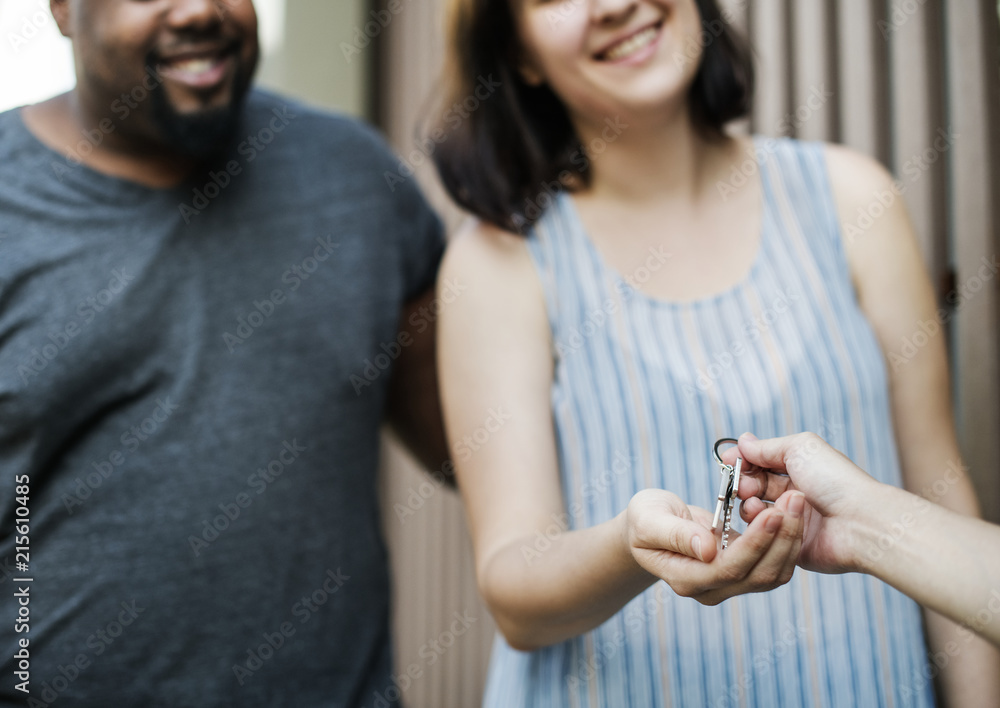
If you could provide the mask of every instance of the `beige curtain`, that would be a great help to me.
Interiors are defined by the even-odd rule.
[[[959,297],[960,305],[949,308],[948,330],[957,418],[963,452],[988,517],[1000,522],[1000,336],[998,299],[1000,276],[980,270],[1000,252],[1000,137],[993,128],[1000,119],[1000,34],[995,0],[725,0],[722,4],[734,22],[748,32],[757,53],[759,88],[751,122],[735,129],[844,143],[880,159],[906,186],[906,197],[942,307]],[[458,708],[478,705],[493,629],[474,589],[470,549],[460,506],[453,494],[435,488],[393,449],[388,451],[384,489],[386,524],[396,582],[395,619],[397,670],[404,699],[411,708]],[[424,116],[442,61],[444,0],[396,3],[400,9],[379,39],[379,121],[452,226],[460,219],[437,186],[425,152],[414,147],[417,119]]]

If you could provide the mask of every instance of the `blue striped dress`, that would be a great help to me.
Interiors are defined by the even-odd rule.
[[[821,144],[756,138],[755,145],[764,194],[761,245],[747,277],[723,294],[691,302],[675,303],[647,297],[641,287],[662,255],[655,253],[632,274],[618,274],[605,263],[585,233],[569,196],[559,195],[528,237],[529,249],[544,286],[556,360],[551,400],[564,499],[571,528],[586,528],[615,517],[638,490],[654,487],[671,490],[689,503],[713,510],[719,477],[711,452],[714,440],[751,430],[761,438],[815,430],[883,483],[901,484],[883,355],[853,291]],[[934,700],[918,605],[885,584],[863,574],[821,575],[797,569],[791,582],[771,592],[737,597],[712,608],[675,595],[663,581],[655,584],[596,630],[529,654],[512,650],[499,635],[494,644],[484,704],[489,707],[628,707],[933,706]]]

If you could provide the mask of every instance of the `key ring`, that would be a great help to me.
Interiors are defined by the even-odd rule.
[[[722,438],[717,440],[714,446],[713,451],[714,456],[720,465],[726,466],[723,462],[719,453],[719,449],[720,445],[727,444],[738,444],[738,439],[732,438]]]

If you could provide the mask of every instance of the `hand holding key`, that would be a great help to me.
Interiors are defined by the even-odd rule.
[[[725,552],[712,531],[713,514],[704,509],[687,505],[675,495],[664,490],[649,489],[637,493],[630,502],[626,514],[627,544],[636,562],[648,572],[666,581],[678,595],[693,598],[706,605],[715,605],[735,595],[770,590],[787,582],[792,577],[802,540],[802,495],[791,493],[778,499],[774,506],[759,513],[743,535],[730,531],[731,539]]]
[[[815,434],[809,433],[763,441],[748,433],[740,437],[738,450],[732,447],[723,454],[723,460],[731,464],[738,453],[744,460],[738,498],[743,500],[740,514],[745,521],[751,522],[768,509],[767,501],[772,502],[790,493],[805,494],[803,539],[798,561],[803,568],[826,573],[836,573],[859,570],[855,539],[855,522],[863,516],[862,507],[879,484]]]
[[[761,500],[777,500],[776,507],[791,493],[805,493],[804,534],[798,561],[803,567],[825,573],[864,572],[883,580],[927,607],[973,630],[1000,647],[1000,623],[994,619],[1000,611],[1000,527],[971,516],[960,515],[904,490],[877,481],[812,432],[761,441],[748,433],[739,438],[739,447],[725,451],[723,461],[731,465],[738,453],[744,460],[739,491],[742,518],[754,523],[771,508]]]

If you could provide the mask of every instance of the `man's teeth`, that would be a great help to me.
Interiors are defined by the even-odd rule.
[[[193,74],[197,74],[205,72],[213,68],[218,61],[213,58],[199,58],[175,62],[170,64],[170,68],[183,72]]]
[[[654,26],[640,32],[616,45],[605,53],[605,59],[614,61],[629,55],[643,48],[651,43],[656,37],[658,33],[658,28]]]

